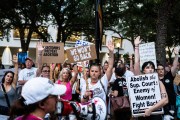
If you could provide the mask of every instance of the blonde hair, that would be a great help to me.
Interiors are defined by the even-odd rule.
[[[60,80],[61,82],[62,80],[62,76],[64,71],[66,70],[68,73],[69,75],[68,80],[69,82],[72,77],[71,70],[70,69],[65,67],[66,68],[63,68],[60,72],[58,77]]]

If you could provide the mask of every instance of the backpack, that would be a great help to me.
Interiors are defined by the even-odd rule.
[[[180,83],[178,86],[174,85],[175,90],[174,88],[176,95],[176,102],[177,114],[177,118],[179,118],[180,120]]]

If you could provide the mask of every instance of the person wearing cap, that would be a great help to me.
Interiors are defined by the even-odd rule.
[[[43,120],[45,116],[47,113],[51,113],[56,111],[56,105],[58,100],[57,98],[58,95],[62,95],[65,93],[66,89],[67,88],[63,85],[54,84],[52,81],[47,78],[39,77],[35,77],[37,78],[32,78],[32,79],[26,82],[22,89],[21,98],[20,98],[14,102],[15,103],[11,106],[11,110],[9,120]],[[20,116],[16,118],[15,117],[15,116]]]
[[[18,80],[18,84],[20,85],[24,85],[25,83],[26,82],[30,79],[36,77],[37,68],[33,67],[32,67],[34,63],[33,64],[33,60],[29,57],[25,59],[25,62],[26,68],[25,68],[22,70],[20,72],[18,78],[19,76]]]

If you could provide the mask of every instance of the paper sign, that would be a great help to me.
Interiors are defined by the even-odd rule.
[[[97,58],[96,53],[95,45],[90,45],[86,46],[78,47],[66,50],[68,61],[66,62],[70,63],[74,63],[82,61],[91,60],[95,59]]]
[[[128,92],[129,92],[131,108],[132,116],[136,117],[140,116],[144,116],[145,110],[146,109],[150,107],[157,103],[161,100],[161,95],[159,86],[159,82],[157,73],[153,73],[155,74],[148,74],[136,76],[130,77],[128,77]],[[163,108],[157,110],[152,112],[152,114],[163,114]]]
[[[63,63],[64,61],[64,44],[62,43],[48,43],[44,42],[42,45],[44,49],[42,55],[42,63]],[[37,53],[36,51],[36,59],[38,58]]]
[[[139,47],[140,61],[140,68],[142,68],[143,63],[148,61],[152,61],[154,64],[156,69],[157,67],[156,58],[155,47],[155,43],[153,42],[149,42],[151,43],[140,44]]]
[[[26,52],[19,52],[18,54],[17,52],[18,59],[18,63],[25,63],[25,59],[28,57],[28,53]]]
[[[75,46],[75,47],[82,46],[90,45],[90,42],[85,41],[81,40],[77,40]]]

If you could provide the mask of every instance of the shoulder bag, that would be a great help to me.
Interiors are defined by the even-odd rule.
[[[130,106],[129,97],[127,96],[121,96],[119,97],[112,97],[110,98],[111,106],[112,111],[130,111]]]
[[[8,115],[9,113],[10,103],[5,89],[3,84],[1,84],[4,94],[7,104],[8,107],[4,106],[1,106],[0,104],[0,114],[3,115]]]

